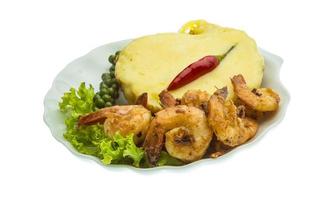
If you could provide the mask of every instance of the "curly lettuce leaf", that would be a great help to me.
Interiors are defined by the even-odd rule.
[[[132,163],[135,167],[139,167],[141,161],[144,157],[144,151],[136,146],[133,140],[133,136],[132,134],[126,137],[121,136],[118,132],[111,140],[106,141],[106,140],[101,142],[100,145],[101,152],[100,153],[102,156],[102,162],[107,165],[111,163],[124,164]]]
[[[77,127],[77,123],[79,116],[89,113],[94,111],[95,107],[93,99],[94,97],[94,88],[91,86],[87,87],[82,82],[78,89],[71,88],[69,92],[64,93],[62,100],[59,104],[60,111],[65,114],[66,120],[65,118],[66,131],[64,134],[65,139],[79,152],[84,154],[96,156],[105,164],[131,164],[139,168],[142,159],[144,158],[144,151],[136,146],[133,140],[133,135],[131,135],[124,137],[119,134],[117,134],[112,138],[107,137],[104,132],[102,125],[94,125]]]
[[[59,105],[61,112],[65,113],[74,114],[84,114],[93,111],[94,106],[93,99],[95,92],[94,94],[94,89],[91,84],[87,89],[84,82],[82,82],[77,91],[75,88],[71,88],[69,92],[64,93],[64,97],[63,95],[62,100],[59,104]]]
[[[87,89],[84,82],[82,82],[77,91],[75,88],[71,88],[69,92],[64,93],[64,96],[61,98],[62,100],[59,104],[60,111],[65,114],[66,118],[65,123],[67,127],[68,128],[72,128],[75,126],[79,116],[90,112],[94,111],[94,100],[93,102],[94,94],[94,89],[91,84]]]
[[[72,128],[74,129],[69,128],[64,134],[64,138],[71,143],[74,148],[79,152],[84,154],[91,155],[98,157],[99,157],[99,145],[101,141],[105,140],[105,136],[103,128],[101,125],[92,125],[90,126],[83,127],[77,128]]]
[[[133,135],[130,135],[128,138],[126,145],[126,149],[124,150],[123,155],[124,157],[128,157],[132,159],[133,161],[133,165],[139,167],[139,165],[141,161],[144,157],[145,155],[144,150],[141,149],[136,146],[133,139]]]
[[[67,92],[63,94],[65,95],[61,98],[61,102],[59,104],[60,111],[65,114],[65,119],[66,131],[64,134],[64,138],[71,143],[74,148],[81,153],[90,155],[99,156],[99,148],[98,146],[101,140],[105,139],[105,136],[102,125],[96,125],[81,127],[77,127],[77,123],[79,116],[91,112],[93,112],[95,107],[93,101],[94,93],[94,89],[90,84],[87,88],[84,82],[80,84],[79,89],[72,88]]]

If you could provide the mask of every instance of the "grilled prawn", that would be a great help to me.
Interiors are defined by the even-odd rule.
[[[98,123],[104,123],[104,129],[105,133],[111,137],[117,132],[124,136],[130,134],[134,134],[134,140],[136,144],[140,144],[144,139],[149,125],[152,117],[150,111],[140,105],[126,105],[122,106],[114,106],[101,109],[93,113],[80,117],[78,125],[88,125]]]
[[[241,75],[236,75],[231,79],[234,90],[234,92],[239,98],[242,101],[254,110],[264,112],[277,110],[279,106],[280,98],[278,94],[273,90],[270,88],[259,88],[251,90],[246,86],[246,83],[243,76]]]
[[[224,144],[231,147],[237,146],[244,143],[255,135],[257,131],[258,127],[257,122],[249,118],[245,117],[239,117],[237,113],[237,108],[231,100],[226,101],[227,93],[227,89],[225,86],[224,88],[217,90],[211,97],[208,103],[208,121],[210,126],[213,130],[218,140]]]
[[[185,106],[186,105],[179,105],[177,106],[169,107],[157,112],[154,118],[151,122],[144,144],[147,159],[152,166],[155,166],[159,158],[161,151],[164,145],[170,155],[185,162],[191,162],[200,159],[205,153],[209,145],[212,138],[212,132],[208,126],[206,117],[204,112],[198,108]]]

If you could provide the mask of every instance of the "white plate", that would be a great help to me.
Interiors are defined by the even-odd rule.
[[[44,100],[44,120],[50,129],[52,134],[57,140],[63,144],[72,152],[76,155],[85,158],[92,159],[101,165],[104,166],[98,158],[91,156],[82,154],[78,152],[64,139],[63,134],[65,132],[64,117],[59,111],[58,107],[58,103],[65,92],[69,90],[72,87],[77,88],[82,81],[93,85],[95,89],[99,89],[99,84],[101,80],[101,75],[111,66],[107,60],[108,56],[121,49],[127,45],[132,40],[125,40],[104,45],[97,48],[85,55],[75,60],[66,66],[57,76],[53,82],[51,89],[47,93]],[[275,115],[261,124],[256,136],[245,144],[238,147],[218,159],[203,159],[187,165],[179,167],[168,166],[164,166],[150,169],[168,168],[187,168],[199,164],[210,164],[221,160],[231,156],[231,154],[240,150],[254,143],[273,127],[279,123],[283,119],[290,99],[288,92],[280,81],[279,75],[281,66],[283,62],[281,58],[261,49],[261,53],[265,59],[265,69],[262,86],[272,88],[278,92],[281,98],[280,108]],[[108,165],[107,168],[131,168],[138,169],[127,165]],[[150,170],[148,169],[140,169],[141,170]]]

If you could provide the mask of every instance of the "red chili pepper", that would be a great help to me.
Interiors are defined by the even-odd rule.
[[[191,64],[179,73],[173,80],[169,85],[167,89],[169,91],[177,89],[195,80],[205,74],[211,71],[217,67],[221,61],[225,58],[228,53],[232,51],[235,46],[234,44],[225,54],[218,56],[214,56],[210,55],[206,56]]]

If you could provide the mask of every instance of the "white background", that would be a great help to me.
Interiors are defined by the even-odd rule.
[[[318,133],[318,111],[317,106],[318,76],[317,7],[313,1],[250,1],[198,1],[139,1],[135,0],[125,1],[114,0],[110,1],[17,1],[0,1],[0,126],[0,199],[122,199],[126,198],[169,199],[187,198],[192,199],[317,199],[318,179],[317,149]],[[137,172],[131,169],[112,170],[99,166],[94,162],[76,157],[54,139],[42,119],[44,96],[58,72],[69,62],[96,47],[110,42],[158,32],[177,31],[182,24],[189,20],[201,18],[217,24],[243,29],[256,40],[259,46],[281,56],[284,60],[281,76],[283,82],[291,93],[292,100],[284,121],[268,133],[260,142],[234,154],[228,159],[214,164],[197,166],[186,170],[163,170],[150,173]]]

